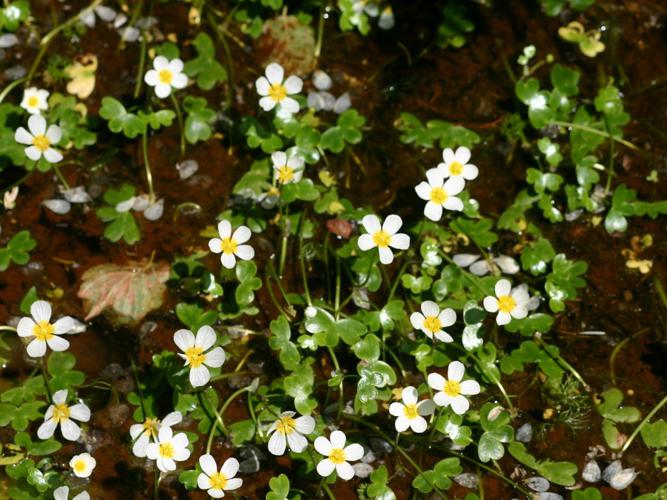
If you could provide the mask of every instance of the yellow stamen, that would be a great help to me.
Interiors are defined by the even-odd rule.
[[[222,252],[226,254],[232,254],[236,253],[238,245],[237,244],[236,240],[230,237],[227,237],[222,239],[221,246]]]
[[[372,238],[375,245],[380,248],[384,248],[388,247],[391,241],[391,235],[384,230],[380,230],[373,234]]]
[[[433,333],[437,332],[441,330],[441,322],[437,316],[427,316],[424,321],[423,325],[425,329]]]
[[[227,477],[222,472],[216,472],[209,477],[211,489],[217,489],[221,490],[225,489],[228,481]]]
[[[451,175],[456,176],[461,175],[463,171],[463,166],[460,162],[456,161],[453,161],[450,165],[449,169]]]
[[[159,453],[161,457],[166,458],[173,458],[175,451],[173,446],[172,443],[168,442],[169,443],[161,443],[159,446]]]
[[[70,416],[70,410],[66,404],[62,403],[63,404],[58,404],[54,405],[53,419],[58,423],[68,420]]]
[[[335,464],[337,465],[345,462],[345,453],[343,449],[339,448],[333,448],[330,453],[329,456],[329,460]]]
[[[41,134],[40,134],[33,137],[33,144],[36,148],[42,152],[45,152],[50,146],[50,141],[45,135]]]
[[[271,84],[271,86],[269,89],[268,94],[275,102],[280,102],[286,98],[287,94],[287,90],[281,83]]]
[[[416,404],[411,404],[409,405],[405,405],[403,410],[404,414],[404,416],[410,420],[417,418],[419,415]]]
[[[437,187],[433,188],[430,195],[431,201],[437,204],[443,204],[449,197],[447,193],[444,189],[445,188]]]
[[[498,307],[501,312],[511,313],[517,305],[515,299],[509,295],[504,295],[497,298],[498,303]]]
[[[277,171],[277,178],[280,183],[283,184],[291,182],[294,178],[294,169],[286,165],[278,168]]]
[[[34,96],[30,96],[27,100],[27,105],[32,108],[37,107],[39,103],[39,101],[38,97],[33,95]]]
[[[158,434],[158,419],[156,418],[147,418],[143,424],[144,431],[149,433],[149,435],[153,438],[155,438]]]
[[[73,469],[75,472],[82,473],[86,471],[87,467],[85,460],[81,459],[78,459],[74,464]]]
[[[196,368],[202,365],[207,357],[203,353],[203,348],[196,346],[188,348],[185,352],[185,356],[188,362],[192,368]]]
[[[447,380],[443,390],[447,396],[451,397],[455,397],[461,394],[461,387],[459,382],[452,380]]]
[[[289,416],[280,417],[276,425],[276,429],[279,433],[284,435],[288,435],[292,434],[295,430],[296,424],[295,419]]]
[[[173,79],[173,75],[171,71],[167,69],[162,69],[164,70],[160,70],[158,74],[159,80],[162,84],[171,84],[171,83]]]
[[[53,338],[55,332],[55,328],[53,324],[52,324],[47,321],[43,320],[33,325],[33,334],[35,338],[41,341],[47,341]]]

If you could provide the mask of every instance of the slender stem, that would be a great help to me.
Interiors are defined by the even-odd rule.
[[[133,97],[138,100],[141,91],[141,87],[143,82],[143,77],[145,66],[147,50],[147,39],[145,35],[142,30],[141,35],[141,40],[140,57],[135,86]]]
[[[582,385],[586,391],[590,391],[591,387],[585,381],[581,375],[577,372],[573,366],[558,354],[553,354],[546,348],[550,346],[542,339],[541,334],[535,333],[534,338],[543,348],[544,352],[548,354],[553,359],[559,363],[573,375]]]
[[[341,269],[340,258],[338,254],[335,255],[336,267],[336,273],[335,296],[335,304],[334,308],[336,321],[338,319],[340,312],[340,308],[341,308],[340,304],[341,286]]]
[[[280,291],[283,298],[290,308],[290,303],[286,293],[278,276],[273,265],[272,261],[269,260],[267,263],[267,269],[271,277],[276,283]],[[283,309],[277,305],[277,301],[274,302],[282,313],[289,319],[293,318],[293,314],[291,314]],[[270,287],[269,289],[270,293],[271,293]]]
[[[324,30],[324,16],[326,7],[323,4],[319,13],[318,25],[317,38],[316,45],[314,51],[314,59],[316,60],[320,57],[322,47]]]
[[[657,275],[653,275],[653,283],[656,290],[659,296],[664,307],[667,308],[667,293],[666,293],[662,282]]]
[[[46,363],[45,357],[41,357],[41,371],[48,398],[51,403],[53,402],[52,398],[52,394],[49,387],[48,380],[47,372]]]
[[[4,88],[0,94],[0,103],[2,102],[9,93],[12,90],[23,83],[27,80],[26,78],[22,78],[14,81],[10,83]]]
[[[326,483],[322,483],[322,486],[323,488],[330,500],[336,500],[336,498],[335,496],[328,485]]]
[[[616,385],[615,365],[616,359],[618,355],[622,349],[627,343],[644,334],[652,330],[650,329],[652,328],[646,327],[633,334],[617,344],[612,351],[609,361],[610,377],[613,385]]]
[[[474,464],[488,472],[496,476],[500,479],[505,482],[516,490],[519,491],[529,498],[533,498],[533,495],[527,490],[522,487],[517,483],[506,476],[502,473],[500,473],[493,468],[486,465],[480,462],[465,455],[451,450],[447,450],[447,452],[459,458],[467,461]]]
[[[638,147],[630,142],[612,135],[608,133],[589,126],[568,122],[560,121],[556,120],[556,121],[549,122],[555,125],[564,127],[568,127],[581,130],[587,132],[607,138],[617,142],[625,146],[635,150],[639,149]]]
[[[153,183],[153,178],[150,166],[148,151],[148,132],[146,131],[142,136],[142,146],[143,156],[145,171],[149,193],[149,198],[151,204],[155,201],[155,195]]]
[[[610,148],[609,159],[609,163],[606,182],[605,187],[605,195],[609,195],[612,180],[614,176],[614,168],[615,144],[613,140],[610,140],[609,143]],[[608,121],[606,115],[602,114],[607,132],[611,138],[611,133]]]
[[[621,449],[621,453],[624,453],[629,447],[641,430],[651,419],[667,402],[667,396],[665,396],[651,411],[642,421],[635,429],[624,444]]]
[[[400,282],[400,278],[406,269],[410,262],[406,259],[399,270],[395,277],[395,279],[392,284],[388,298],[387,303],[391,301],[395,293]]]
[[[17,331],[15,327],[9,326],[0,326],[0,331],[6,331],[15,332]]]
[[[155,500],[159,500],[159,494],[160,476],[160,472],[156,467],[155,471],[154,486],[154,498]]]
[[[136,365],[133,359],[131,359],[131,362],[133,377],[137,393],[139,395],[140,405],[142,412],[142,420],[146,420],[147,416],[143,395],[141,389],[140,390],[138,371]]]
[[[303,249],[303,232],[305,224],[305,209],[300,218],[299,237],[299,258],[302,277],[303,282],[304,292],[308,306],[312,306],[312,300],[310,294],[308,283],[307,274]]]
[[[67,190],[71,189],[71,188],[68,182],[62,173],[59,166],[55,163],[52,164],[54,171],[55,172],[60,181]]]
[[[183,116],[178,100],[173,92],[170,95],[172,102],[174,106],[178,121],[180,133],[180,152],[181,158],[185,153],[185,147],[186,147],[184,131]]]
[[[337,417],[338,421],[341,417],[344,401],[344,381],[342,375],[342,371],[337,358],[334,351],[331,347],[327,347],[328,350],[334,364],[337,376],[341,376],[339,387],[339,396]]]
[[[234,372],[224,373],[210,379],[209,383],[213,383],[224,379],[229,377],[236,376],[244,375],[250,373],[249,371],[236,371]]]

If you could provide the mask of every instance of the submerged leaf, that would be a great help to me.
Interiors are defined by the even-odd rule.
[[[84,273],[81,286],[78,292],[78,297],[84,300],[84,307],[87,312],[85,320],[89,320],[105,311],[110,314],[112,321],[118,324],[130,324],[137,323],[149,313],[162,305],[164,293],[166,289],[165,284],[169,276],[169,265],[164,262],[152,263],[140,262],[127,265],[105,264],[93,267]]]

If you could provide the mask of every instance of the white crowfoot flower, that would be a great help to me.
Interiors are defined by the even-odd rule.
[[[59,126],[52,124],[47,128],[47,123],[45,118],[38,114],[32,114],[28,120],[28,131],[23,127],[19,127],[15,133],[15,141],[28,146],[24,151],[26,155],[30,160],[37,161],[43,156],[48,162],[53,163],[60,162],[63,158],[62,154],[51,146],[60,142],[62,136],[62,132]]]
[[[135,456],[141,458],[146,457],[146,451],[149,444],[157,441],[159,430],[163,427],[171,427],[182,422],[182,414],[177,410],[166,415],[162,420],[152,417],[146,418],[143,423],[133,424],[130,428],[130,434],[134,442],[132,452]]]
[[[232,233],[232,227],[230,221],[224,220],[218,224],[218,231],[221,238],[214,238],[210,239],[208,244],[211,251],[215,253],[221,253],[221,262],[224,267],[230,269],[236,265],[236,257],[246,260],[251,260],[255,255],[253,247],[244,243],[250,239],[251,233],[250,229],[245,226],[241,225]]]
[[[45,355],[47,346],[54,351],[65,351],[69,346],[69,341],[59,336],[68,333],[74,329],[74,319],[68,316],[63,317],[52,323],[51,324],[52,309],[50,304],[46,301],[38,300],[31,305],[30,311],[32,317],[22,317],[17,326],[17,332],[20,337],[30,340],[26,349],[29,356],[34,357],[42,357]]]
[[[315,419],[310,416],[300,416],[294,419],[295,412],[289,411],[281,413],[278,419],[271,426],[268,434],[272,434],[268,443],[268,448],[271,453],[278,456],[284,454],[287,446],[293,451],[298,453],[304,450],[307,446],[308,442],[304,435],[311,434],[315,428]]]
[[[420,198],[427,201],[424,209],[424,213],[427,218],[434,221],[440,221],[444,209],[455,211],[462,211],[464,207],[462,200],[455,196],[463,190],[465,183],[461,177],[451,177],[445,181],[441,172],[437,169],[432,169],[426,172],[428,182],[423,181],[414,188]]]
[[[223,349],[218,346],[212,349],[210,348],[217,342],[217,337],[215,332],[210,326],[204,325],[197,332],[196,337],[191,331],[184,329],[178,330],[174,335],[174,341],[181,351],[178,355],[185,360],[185,365],[190,367],[189,379],[192,386],[197,387],[205,385],[210,379],[210,373],[208,368],[218,368],[225,362],[225,354]]]
[[[300,108],[298,101],[288,96],[300,93],[303,85],[302,80],[298,77],[293,75],[284,80],[284,70],[280,64],[272,63],[267,66],[264,76],[259,77],[256,81],[256,89],[261,98],[259,102],[260,106],[266,111],[271,111],[274,107],[279,106],[282,111],[289,113],[297,113]]]
[[[148,70],[145,75],[144,80],[146,84],[155,88],[156,97],[165,98],[171,94],[172,89],[181,89],[186,87],[188,81],[187,77],[183,72],[184,63],[178,58],[170,60],[163,56],[157,56],[153,61],[153,69]]]
[[[70,406],[66,404],[68,394],[68,390],[59,390],[53,394],[52,401],[54,402],[48,407],[44,417],[44,421],[37,430],[37,434],[40,439],[45,440],[52,437],[57,426],[60,425],[61,432],[64,438],[70,441],[74,441],[78,440],[81,434],[81,429],[73,420],[81,422],[89,422],[91,413],[89,408],[84,403],[80,403]]]
[[[526,317],[528,313],[528,306],[530,302],[530,297],[527,291],[526,287],[520,287],[512,288],[509,280],[505,279],[500,279],[495,286],[495,291],[496,297],[490,296],[485,297],[483,303],[484,307],[487,311],[492,313],[497,312],[496,321],[498,325],[504,325],[509,323],[512,318],[521,319]]]
[[[392,402],[389,408],[389,413],[396,417],[395,427],[398,432],[403,432],[410,428],[416,433],[423,433],[427,428],[427,421],[423,417],[433,413],[435,406],[432,400],[426,399],[418,402],[418,392],[416,388],[410,386],[403,388],[402,395],[403,403],[397,402]]]
[[[149,459],[156,460],[158,469],[163,472],[170,472],[176,470],[176,461],[183,461],[188,459],[191,453],[188,448],[189,442],[186,434],[182,432],[174,435],[171,427],[163,426],[159,431],[157,441],[149,444],[145,453]]]
[[[48,109],[48,101],[49,91],[35,87],[30,87],[25,89],[20,106],[26,110],[29,114],[39,114]]]
[[[359,237],[358,241],[358,245],[360,249],[365,251],[375,247],[378,248],[381,263],[386,264],[390,264],[393,260],[393,253],[391,248],[405,250],[409,248],[410,240],[409,235],[402,233],[397,233],[402,225],[402,220],[399,215],[392,214],[387,217],[381,226],[380,219],[374,215],[366,215],[361,222],[367,232]]]
[[[428,385],[437,392],[434,397],[434,401],[436,405],[445,407],[451,405],[454,412],[460,415],[464,414],[469,408],[469,401],[465,396],[480,394],[480,386],[477,381],[471,380],[462,381],[465,371],[464,365],[458,361],[454,361],[449,364],[448,368],[447,379],[437,373],[432,373],[428,375]]]
[[[287,154],[281,151],[275,151],[271,156],[274,172],[274,176],[279,184],[285,184],[293,182],[299,182],[302,178],[304,166],[304,160],[297,155],[293,155],[288,158]]]
[[[473,180],[478,176],[479,170],[475,165],[469,163],[471,157],[471,153],[469,149],[465,147],[458,147],[455,152],[450,148],[443,149],[443,158],[444,162],[439,164],[437,168],[445,178],[459,178],[467,180]]]
[[[446,343],[453,342],[453,337],[443,330],[443,327],[448,327],[452,325],[456,322],[456,313],[453,309],[449,308],[441,310],[437,303],[430,301],[424,301],[421,305],[421,312],[415,312],[411,314],[410,320],[413,327],[420,330],[430,338],[434,337],[439,340]]]
[[[54,500],[69,500],[69,487],[65,486],[61,486],[54,490],[53,495]],[[72,498],[71,500],[90,500],[90,496],[85,490]]]
[[[75,476],[82,478],[87,478],[91,475],[93,471],[96,466],[96,460],[88,453],[83,453],[76,455],[70,460],[69,464]]]
[[[345,446],[346,440],[346,435],[341,431],[335,430],[330,435],[330,440],[322,436],[316,438],[314,445],[316,451],[326,457],[317,464],[317,473],[326,478],[335,471],[342,480],[350,480],[354,475],[354,469],[347,461],[355,461],[361,459],[364,453],[362,446],[356,443]]]
[[[216,460],[210,454],[206,454],[199,457],[199,465],[203,472],[199,474],[197,481],[199,488],[207,491],[208,495],[214,498],[220,498],[224,496],[226,491],[236,490],[242,486],[242,479],[233,477],[237,474],[239,468],[239,462],[233,457],[227,459],[218,472]]]

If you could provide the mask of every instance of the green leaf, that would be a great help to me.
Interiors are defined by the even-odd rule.
[[[601,492],[597,488],[589,487],[584,490],[574,490],[572,493],[572,500],[602,500],[603,498]],[[639,500],[638,498],[635,500]]]
[[[23,298],[21,302],[19,307],[21,312],[26,315],[30,315],[30,308],[33,303],[39,299],[36,288],[35,286],[32,286]]]
[[[256,427],[252,419],[247,419],[232,423],[229,427],[231,437],[232,445],[236,447],[240,446],[244,442],[252,440],[255,434]]]
[[[450,223],[450,226],[455,232],[464,234],[471,238],[477,245],[484,248],[490,246],[498,240],[497,235],[491,231],[494,223],[489,219],[472,220],[461,217],[458,217]]]
[[[193,332],[197,332],[201,327],[206,325],[211,326],[217,321],[217,313],[211,310],[207,311],[195,304],[180,303],[176,305],[175,312],[180,321]]]
[[[190,144],[194,144],[198,142],[207,140],[211,137],[212,133],[211,125],[215,118],[216,114],[214,110],[207,107],[208,104],[205,98],[201,97],[186,96],[183,102],[183,107],[187,114],[184,127],[185,131],[185,137]]]
[[[660,419],[652,424],[648,422],[642,427],[640,432],[645,445],[652,448],[667,448],[667,421]]]
[[[558,90],[562,94],[566,96],[573,96],[579,94],[578,85],[580,76],[580,72],[575,70],[570,69],[556,62],[552,67],[550,75],[551,82],[554,88]]]
[[[290,482],[288,477],[284,474],[280,474],[279,476],[271,478],[269,482],[269,486],[271,491],[267,493],[266,500],[287,500],[290,489]]]
[[[213,42],[206,33],[200,32],[193,42],[198,54],[196,58],[185,63],[184,68],[184,72],[191,78],[196,78],[196,82],[198,87],[203,90],[210,90],[218,83],[227,80],[227,74],[224,68],[215,58],[215,50]]]
[[[134,138],[146,132],[146,121],[142,120],[139,116],[133,113],[129,113],[123,105],[119,101],[112,97],[107,96],[102,99],[102,105],[99,111],[100,116],[108,121],[108,125],[110,130],[115,133],[122,132],[127,138]]]
[[[13,262],[18,265],[24,265],[28,263],[30,257],[29,252],[36,247],[36,242],[31,236],[29,230],[22,230],[15,234],[9,241],[6,247],[0,249],[0,271],[5,271],[9,266],[11,262]]]
[[[284,316],[281,316],[270,323],[270,329],[273,335],[270,337],[269,342],[271,349],[280,351],[279,355],[279,359],[283,367],[287,370],[293,370],[297,368],[301,360],[297,345],[290,341],[291,333],[289,322]]]

